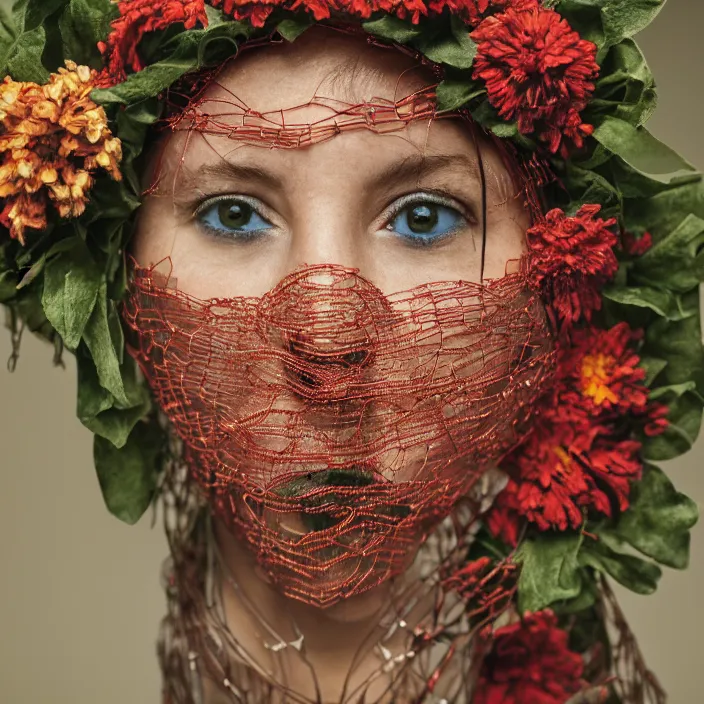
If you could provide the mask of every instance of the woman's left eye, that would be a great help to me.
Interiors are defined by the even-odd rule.
[[[396,233],[413,244],[424,245],[432,244],[452,234],[467,224],[466,218],[455,208],[449,205],[431,200],[416,197],[412,202],[401,202],[395,208],[395,213],[385,228]]]

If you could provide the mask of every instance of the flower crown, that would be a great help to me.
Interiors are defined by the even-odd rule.
[[[653,76],[632,36],[651,21],[664,2],[573,0],[123,0],[114,4],[109,0],[17,1],[0,42],[0,60],[5,78],[0,87],[0,301],[8,308],[16,361],[19,332],[23,326],[53,342],[58,360],[64,348],[76,354],[78,372],[78,417],[95,435],[95,463],[108,508],[122,520],[135,523],[153,499],[165,441],[146,387],[125,348],[119,310],[129,279],[125,253],[141,196],[139,177],[145,140],[166,109],[170,87],[198,71],[222,64],[243,42],[276,34],[291,42],[315,22],[353,22],[378,41],[406,46],[436,65],[442,78],[435,91],[438,111],[465,110],[488,132],[512,145],[525,162],[552,174],[541,181],[541,196],[549,206],[528,231],[532,285],[541,291],[556,333],[558,362],[554,386],[541,401],[531,433],[502,463],[510,478],[480,532],[466,576],[471,582],[490,554],[512,555],[521,568],[516,597],[519,611],[537,612],[521,635],[510,628],[500,635],[507,642],[544,643],[548,651],[566,649],[554,615],[581,614],[590,619],[600,576],[605,573],[640,594],[654,591],[662,565],[683,569],[688,563],[689,530],[696,520],[696,509],[651,462],[673,458],[691,448],[699,430],[704,402],[704,366],[698,288],[704,277],[704,193],[700,174],[642,127],[656,105]],[[567,696],[581,676],[581,667],[570,659],[550,675]]]

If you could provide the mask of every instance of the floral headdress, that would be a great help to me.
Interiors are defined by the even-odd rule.
[[[0,300],[8,310],[16,360],[20,332],[25,327],[54,343],[57,359],[66,348],[78,359],[78,417],[95,435],[95,463],[108,508],[122,520],[135,523],[153,499],[165,440],[148,392],[132,357],[126,354],[119,310],[129,281],[125,252],[142,194],[139,176],[145,140],[166,109],[170,87],[197,71],[218,66],[244,42],[273,34],[292,42],[314,22],[354,22],[379,41],[407,46],[442,71],[436,97],[439,112],[462,109],[492,135],[511,144],[526,164],[553,174],[540,182],[541,196],[549,206],[528,231],[532,285],[541,292],[558,342],[555,383],[539,404],[529,436],[502,463],[511,479],[487,517],[466,572],[449,580],[459,589],[480,578],[490,554],[512,555],[521,570],[516,595],[518,610],[534,614],[500,632],[484,678],[484,702],[512,701],[511,687],[522,678],[557,693],[540,701],[561,702],[579,689],[582,661],[571,656],[558,622],[590,614],[602,575],[608,575],[640,594],[654,591],[662,565],[684,569],[696,508],[652,462],[675,457],[691,448],[699,430],[704,402],[704,363],[698,289],[704,278],[704,192],[700,173],[644,129],[657,100],[652,75],[632,36],[653,20],[663,2],[582,0],[183,0],[18,0],[0,25],[0,205]],[[510,663],[516,649],[546,654],[538,677],[526,659],[511,680]]]

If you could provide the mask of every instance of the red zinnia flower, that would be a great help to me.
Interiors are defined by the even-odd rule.
[[[117,4],[121,16],[112,22],[112,31],[106,42],[101,42],[97,45],[105,58],[106,66],[99,80],[100,87],[109,87],[125,80],[128,69],[134,72],[141,71],[145,67],[138,53],[139,42],[146,33],[163,29],[173,24],[180,23],[187,29],[194,28],[196,24],[207,25],[204,0],[122,0]]]
[[[540,138],[548,142],[551,152],[557,151],[563,138],[570,138],[579,145],[583,136],[590,133],[591,127],[582,125],[579,114],[587,104],[594,89],[593,79],[597,76],[596,47],[593,43],[582,39],[556,11],[541,7],[538,3],[522,3],[501,14],[487,18],[471,33],[478,46],[473,77],[485,80],[490,103],[496,107],[503,118],[517,120],[519,130],[526,135],[537,130]]]
[[[537,6],[539,0],[431,0],[427,6],[432,14],[441,14],[446,7],[450,14],[459,17],[472,27],[476,27],[489,15],[504,11],[510,7],[519,8]]]
[[[524,442],[507,457],[504,464],[511,478],[486,518],[487,528],[510,544],[516,544],[523,516],[542,530],[578,528],[583,521],[583,509],[590,509],[610,516],[615,506],[621,511],[627,509],[631,482],[641,475],[640,443],[627,437],[617,428],[620,420],[629,417],[643,425],[646,435],[658,434],[667,427],[667,407],[649,402],[647,387],[643,383],[645,372],[639,365],[640,359],[631,345],[640,336],[624,322],[607,330],[588,328],[574,331],[569,346],[559,352],[555,384],[550,394],[545,396],[536,412],[534,426]]]
[[[591,415],[602,420],[627,413],[644,414],[648,403],[648,389],[642,383],[646,374],[644,369],[638,366],[641,360],[632,348],[632,342],[642,336],[630,328],[627,323],[622,322],[607,330],[587,328],[574,331],[571,338],[571,345],[559,354],[558,375],[565,390],[561,395],[561,406],[566,409],[584,409]]]
[[[521,621],[499,629],[495,633],[492,649],[484,661],[473,704],[563,704],[587,684],[582,678],[584,667],[582,657],[568,648],[568,632],[557,627],[557,618],[550,609],[525,615]]]
[[[582,318],[590,321],[592,312],[601,306],[600,288],[618,271],[618,263],[613,248],[617,243],[617,237],[609,228],[617,222],[614,218],[605,221],[595,216],[600,210],[600,205],[584,205],[574,217],[567,217],[561,209],[552,209],[543,220],[528,230],[527,237],[531,255],[531,277],[533,285],[542,289],[548,303],[558,319],[569,325]]]

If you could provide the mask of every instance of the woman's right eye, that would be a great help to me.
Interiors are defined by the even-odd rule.
[[[241,239],[250,239],[271,228],[272,224],[257,211],[257,203],[241,197],[225,197],[204,202],[196,211],[195,217],[203,228],[216,235]]]

